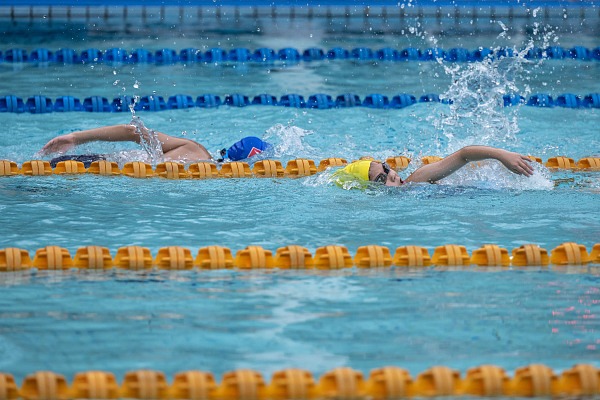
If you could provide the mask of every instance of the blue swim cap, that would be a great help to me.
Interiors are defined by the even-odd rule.
[[[261,153],[271,146],[269,143],[265,142],[258,137],[248,136],[233,144],[225,153],[225,157],[233,161],[237,161],[245,159]]]

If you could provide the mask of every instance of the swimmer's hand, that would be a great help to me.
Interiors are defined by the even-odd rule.
[[[66,134],[54,138],[47,143],[40,151],[39,154],[46,155],[52,153],[64,153],[72,148],[76,146],[75,138],[73,134]]]
[[[512,172],[519,175],[524,175],[528,177],[533,175],[534,171],[533,167],[529,158],[523,155],[517,153],[511,152],[504,150],[502,150],[497,158],[504,166]]]

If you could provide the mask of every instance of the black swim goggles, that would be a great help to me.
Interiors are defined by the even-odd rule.
[[[382,162],[381,164],[383,168],[384,172],[377,175],[373,180],[375,182],[381,183],[385,184],[387,182],[388,174],[390,173],[391,169],[389,165],[385,162]]]
[[[217,159],[217,162],[224,162],[225,159],[227,155],[227,149],[223,149],[219,151],[219,153],[221,157]]]

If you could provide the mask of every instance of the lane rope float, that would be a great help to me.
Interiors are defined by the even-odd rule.
[[[153,256],[149,248],[141,246],[126,246],[118,248],[113,257],[108,247],[90,245],[78,248],[73,258],[67,248],[50,245],[37,249],[32,258],[28,250],[14,247],[0,249],[0,271],[11,272],[31,269],[46,270],[66,270],[70,269],[107,270],[115,268],[139,270],[162,269],[168,270],[255,269],[318,269],[333,270],[350,268],[429,267],[449,267],[468,268],[472,266],[483,267],[520,267],[575,266],[600,265],[600,243],[594,244],[589,253],[585,245],[572,242],[564,242],[549,251],[535,244],[525,244],[513,249],[511,253],[507,249],[495,244],[486,244],[468,253],[466,246],[453,244],[437,246],[431,255],[426,247],[411,245],[397,247],[392,255],[388,246],[366,245],[359,247],[353,257],[343,245],[330,245],[318,247],[313,255],[306,247],[295,245],[282,246],[274,252],[257,245],[251,245],[237,251],[234,256],[230,248],[214,245],[199,248],[195,256],[189,248],[180,246],[161,247]]]
[[[49,160],[31,160],[23,162],[20,167],[16,162],[9,160],[0,160],[0,176],[6,177],[23,175],[30,176],[42,176],[84,174],[91,174],[101,176],[117,176],[121,175],[136,178],[197,179],[266,177],[271,178],[296,178],[314,175],[332,167],[339,167],[347,165],[348,161],[343,158],[332,157],[320,160],[318,166],[314,160],[301,158],[289,160],[285,166],[279,160],[265,159],[254,162],[252,166],[247,162],[239,161],[223,163],[218,167],[216,163],[208,161],[192,163],[187,166],[181,163],[173,162],[165,162],[157,164],[155,168],[150,164],[140,161],[126,162],[121,169],[116,162],[106,160],[88,161],[68,160],[57,162],[53,169]],[[572,158],[564,156],[549,157],[545,163],[540,157],[530,155],[528,159],[543,165],[553,171],[562,170],[600,172],[600,157],[585,157],[576,161]],[[386,158],[385,162],[392,168],[398,171],[406,169],[411,162],[410,158],[403,156],[395,156]],[[444,159],[439,156],[424,156],[419,160],[424,165],[434,163]],[[360,158],[377,161],[372,157],[366,156]],[[473,168],[477,167],[478,163],[472,163]]]
[[[211,372],[196,370],[185,371],[175,374],[171,384],[163,371],[151,370],[135,370],[126,372],[120,385],[113,373],[104,371],[85,371],[76,373],[70,385],[64,375],[50,371],[39,371],[26,376],[19,388],[11,374],[0,373],[0,396],[4,399],[65,399],[69,398],[96,399],[130,398],[139,399],[263,400],[344,398],[349,399],[393,399],[410,397],[464,396],[557,397],[571,397],[594,396],[600,394],[600,369],[590,364],[577,364],[559,374],[544,364],[532,364],[517,368],[511,377],[499,366],[488,364],[468,369],[464,375],[457,370],[444,366],[434,366],[412,377],[408,370],[399,367],[389,366],[373,369],[366,379],[360,371],[347,367],[340,367],[326,372],[316,380],[310,371],[299,369],[284,369],[273,373],[270,382],[266,381],[260,372],[250,369],[239,369],[224,373],[219,383]]]
[[[249,62],[267,64],[281,62],[287,63],[312,62],[329,60],[388,61],[392,62],[415,61],[480,62],[488,59],[523,56],[527,59],[545,59],[560,60],[569,59],[585,61],[600,61],[600,47],[590,48],[581,45],[568,48],[559,46],[535,47],[529,49],[499,48],[479,47],[474,50],[459,47],[446,50],[438,47],[422,49],[411,47],[398,50],[390,47],[375,49],[367,47],[360,47],[349,49],[338,47],[327,49],[313,47],[302,50],[291,47],[287,47],[277,50],[265,47],[252,50],[245,48],[211,48],[205,51],[197,48],[186,48],[178,50],[167,48],[152,50],[141,48],[128,51],[122,48],[111,48],[103,51],[97,48],[89,48],[78,52],[69,48],[62,48],[54,51],[46,48],[37,48],[29,52],[21,48],[12,48],[0,53],[0,63],[54,63],[66,65],[96,63],[149,64],[168,65],[178,63],[201,63],[212,64]]]
[[[356,94],[348,93],[337,95],[334,99],[331,95],[321,93],[309,95],[308,98],[298,94],[286,94],[278,98],[269,94],[261,94],[252,96],[236,93],[227,95],[203,94],[195,97],[185,94],[172,95],[166,99],[159,95],[140,96],[138,100],[131,96],[122,96],[111,99],[101,96],[91,96],[83,99],[73,96],[60,96],[53,100],[43,95],[35,95],[26,99],[12,95],[0,96],[0,112],[43,114],[57,112],[130,112],[130,107],[137,111],[158,111],[195,108],[210,109],[225,106],[235,107],[258,106],[273,106],[316,109],[327,109],[357,107],[363,107],[373,109],[401,109],[419,103],[438,103],[451,104],[453,100],[441,98],[439,94],[431,93],[418,96],[403,93],[390,96],[375,93],[367,95],[362,99]],[[551,94],[539,93],[526,98],[518,94],[507,94],[502,97],[502,105],[507,108],[522,105],[551,109],[555,107],[577,109],[600,108],[600,93],[592,93],[585,95],[578,95],[571,93],[560,94],[554,98]]]

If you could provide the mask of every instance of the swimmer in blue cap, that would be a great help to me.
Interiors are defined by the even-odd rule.
[[[110,126],[74,132],[56,137],[49,141],[40,151],[41,156],[53,153],[64,153],[78,145],[95,141],[103,141],[114,142],[129,141],[143,145],[142,140],[149,142],[151,133],[157,140],[162,150],[162,159],[166,161],[191,162],[212,160],[213,158],[204,146],[190,139],[180,138],[154,131],[149,131],[140,120],[134,119],[131,124]],[[261,153],[271,145],[256,137],[246,137],[237,142],[229,148],[221,151],[222,158],[217,161],[240,161]],[[82,161],[87,167],[93,161],[107,158],[103,154],[93,155],[67,155],[55,158],[50,163],[71,159]]]
[[[223,161],[226,159],[233,161],[241,160],[258,155],[269,148],[270,144],[257,137],[248,136],[235,143],[227,149],[222,149],[220,152],[222,158],[216,161]]]
[[[399,186],[405,183],[414,182],[423,182],[434,183],[450,175],[470,162],[488,159],[495,159],[501,162],[507,169],[516,174],[529,177],[534,173],[530,158],[523,155],[505,150],[486,146],[468,146],[461,149],[440,161],[420,167],[403,181],[396,171],[392,169],[385,163],[369,160],[360,160],[349,164],[334,174],[334,181],[339,185],[343,186],[349,182],[355,182],[360,185],[370,181],[383,184],[387,186]]]

